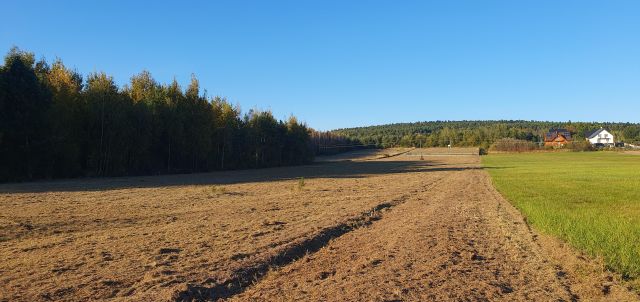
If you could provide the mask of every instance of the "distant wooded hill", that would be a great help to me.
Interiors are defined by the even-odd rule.
[[[551,128],[565,128],[571,131],[576,140],[583,140],[585,132],[603,127],[610,130],[615,136],[617,141],[622,141],[632,143],[640,142],[640,124],[636,123],[561,122],[510,120],[494,120],[492,121],[435,121],[408,123],[402,123],[374,126],[339,129],[331,131],[331,133],[358,141],[364,144],[374,144],[380,147],[404,146],[409,147],[443,147],[448,145],[457,146],[478,146],[486,149],[497,140],[503,138],[513,138],[536,142],[544,141],[544,134]]]

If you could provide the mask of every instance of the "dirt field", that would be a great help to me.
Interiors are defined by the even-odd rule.
[[[380,156],[368,154],[366,160],[328,161],[309,166],[188,175],[82,180],[2,185],[0,191],[0,301],[70,301],[103,300],[116,301],[253,300],[284,301],[422,301],[429,300],[508,301],[637,300],[637,296],[618,285],[617,277],[603,270],[599,262],[585,258],[558,242],[531,231],[520,214],[494,190],[487,172],[481,169],[477,155],[435,157],[420,160],[414,156]]]

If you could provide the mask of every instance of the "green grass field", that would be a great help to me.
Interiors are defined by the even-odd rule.
[[[640,155],[628,155],[612,152],[564,152],[556,153],[499,154],[483,156],[483,164],[488,170],[497,189],[519,209],[536,229],[545,233],[557,236],[589,254],[602,257],[609,268],[619,272],[624,276],[637,280],[640,276]]]

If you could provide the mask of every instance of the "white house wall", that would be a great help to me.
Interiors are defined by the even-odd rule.
[[[592,144],[602,143],[600,144],[614,144],[615,142],[614,136],[612,134],[605,130],[603,130],[597,135],[588,141]],[[609,138],[608,140],[603,136],[608,135],[607,137]]]

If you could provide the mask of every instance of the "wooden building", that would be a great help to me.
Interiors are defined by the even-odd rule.
[[[544,145],[545,146],[562,147],[573,141],[570,131],[561,128],[555,129],[552,128],[545,134]]]

